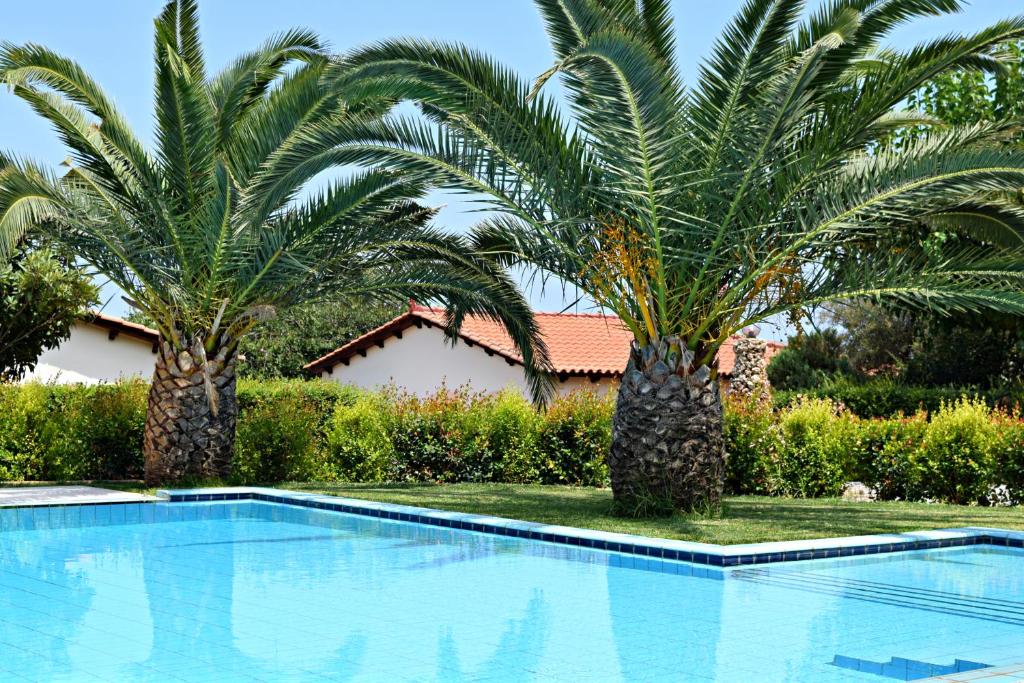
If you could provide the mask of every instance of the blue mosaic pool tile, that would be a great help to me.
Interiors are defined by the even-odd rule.
[[[161,492],[170,501],[243,500],[247,499],[342,512],[370,517],[425,524],[439,527],[531,539],[545,542],[611,551],[632,555],[727,568],[759,564],[870,555],[920,549],[971,545],[990,541],[994,544],[1024,547],[1024,534],[977,528],[930,531],[914,534],[874,536],[758,544],[734,547],[636,537],[620,534],[545,525],[463,513],[456,513],[278,490],[237,488],[228,490],[204,490]]]

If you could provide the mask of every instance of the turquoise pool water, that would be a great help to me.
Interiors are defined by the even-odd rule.
[[[0,511],[0,589],[0,681],[300,681],[885,681],[921,676],[922,666],[1003,665],[1024,661],[1024,551],[983,546],[718,571],[682,565],[683,575],[612,566],[606,552],[255,501],[106,506]],[[10,530],[18,514],[33,530]]]

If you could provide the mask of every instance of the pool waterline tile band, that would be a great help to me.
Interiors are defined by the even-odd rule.
[[[260,487],[225,487],[158,491],[157,497],[170,502],[190,502],[255,500],[345,513],[596,549],[638,556],[726,568],[803,560],[845,558],[887,553],[978,545],[1024,548],[1024,532],[982,527],[970,527],[919,532],[734,545],[729,546],[664,539],[522,521],[505,518],[440,510]]]

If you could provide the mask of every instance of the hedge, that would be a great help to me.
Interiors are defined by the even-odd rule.
[[[725,427],[730,453],[728,486],[733,493],[811,497],[837,495],[846,481],[859,480],[873,487],[880,499],[933,501],[962,504],[1024,502],[1024,423],[1017,412],[988,406],[982,399],[963,397],[942,405],[932,414],[920,411],[905,417],[864,419],[834,401],[804,397],[777,411],[736,400],[727,405]]]
[[[394,391],[364,392],[318,381],[240,382],[238,436],[231,484],[285,481],[468,481],[605,486],[609,479],[604,457],[609,447],[614,398],[579,392],[556,400],[546,411],[537,411],[517,393],[473,394],[466,391],[444,391],[421,399]],[[736,401],[726,402],[725,433],[729,456],[726,485],[729,493],[811,497],[839,495],[845,482],[858,479],[875,488],[880,498],[987,503],[996,489],[1001,502],[1024,502],[1024,423],[1016,412],[991,407],[981,398],[954,398],[930,413],[919,411],[891,418],[863,418],[838,401],[804,396],[778,409]],[[99,386],[0,385],[0,480],[138,479],[142,474],[141,446],[147,388],[141,381]]]
[[[796,391],[778,391],[773,394],[775,408],[784,408],[803,398],[824,399],[839,403],[852,413],[862,418],[892,417],[900,414],[911,415],[919,411],[934,413],[944,404],[954,402],[965,395],[979,399],[989,406],[1009,408],[1021,403],[1022,395],[1006,389],[990,389],[986,390],[957,387],[923,387],[908,385],[891,379],[879,378],[861,382],[840,378],[831,380],[821,387]]]
[[[239,414],[232,483],[245,484],[281,481],[467,481],[559,484],[593,486],[606,485],[608,477],[604,457],[609,447],[613,399],[584,392],[557,399],[545,412],[538,412],[519,394],[510,392],[488,395],[445,390],[425,400],[393,390],[371,393],[320,381],[278,380],[265,382],[241,381],[238,389]],[[142,476],[141,446],[148,385],[138,381],[96,386],[24,384],[0,384],[0,481],[35,480],[136,479]]]

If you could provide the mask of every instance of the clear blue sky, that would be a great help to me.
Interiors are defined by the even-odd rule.
[[[201,28],[210,70],[223,66],[240,52],[253,47],[269,35],[294,25],[315,28],[338,52],[369,41],[396,36],[421,36],[463,42],[486,51],[529,77],[550,68],[552,57],[539,16],[530,0],[206,0],[201,3]],[[148,138],[152,127],[152,20],[164,4],[159,0],[44,0],[3,3],[0,40],[41,43],[79,61],[102,85],[143,138]],[[700,59],[707,54],[722,28],[741,4],[740,0],[674,0],[680,59],[686,79],[693,82]],[[5,91],[0,94],[0,148],[56,165],[66,156],[52,132],[25,105]],[[971,31],[1024,9],[1022,0],[977,0],[960,16],[922,21],[902,29],[893,38],[900,47],[953,31]],[[455,229],[463,228],[475,220],[455,198],[434,196],[431,201],[448,204],[438,220]],[[541,310],[558,310],[575,299],[550,286],[547,292],[530,291],[533,304]],[[106,310],[123,314],[124,305],[115,299]]]

